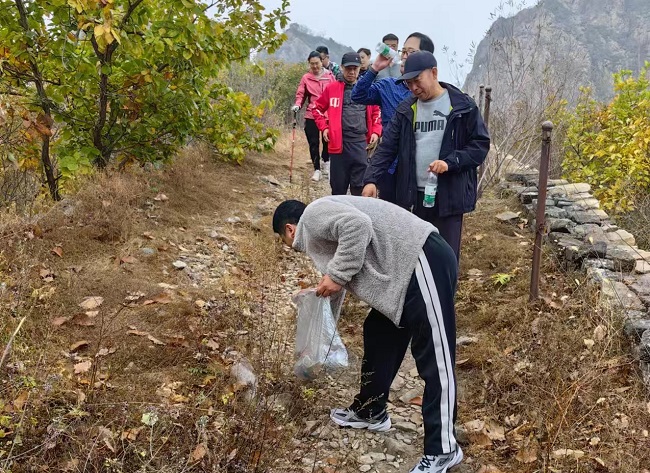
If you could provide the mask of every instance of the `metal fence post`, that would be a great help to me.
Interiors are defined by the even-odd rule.
[[[485,87],[482,83],[479,87],[479,101],[478,105],[480,114],[483,115],[484,113],[484,103],[485,91]]]
[[[545,230],[545,220],[546,202],[548,179],[552,131],[554,126],[552,122],[547,121],[542,124],[542,143],[538,187],[536,221],[536,234],[533,252],[530,292],[529,301],[534,301],[538,299],[539,295],[539,282],[541,259],[541,253],[543,238]]]
[[[490,107],[492,99],[491,94],[492,94],[492,90],[491,86],[487,86],[485,89],[485,107],[483,115],[483,118],[486,126],[489,130],[489,125]]]

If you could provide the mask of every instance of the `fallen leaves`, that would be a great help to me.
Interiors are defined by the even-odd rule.
[[[409,401],[409,405],[410,404],[418,406],[422,406],[422,404],[423,400],[421,396],[418,396],[413,398]]]
[[[137,427],[139,428],[134,428],[123,431],[121,435],[121,440],[135,441],[140,433],[143,429],[145,427]]]
[[[63,248],[60,246],[55,246],[51,251],[51,253],[61,258],[63,257]]]
[[[563,458],[572,457],[578,460],[585,456],[585,452],[580,450],[566,449],[558,449],[552,452],[553,457],[559,459]]]
[[[58,327],[63,325],[73,318],[72,317],[68,317],[62,316],[61,317],[57,317],[52,320],[51,323],[53,325]]]
[[[190,457],[192,462],[197,462],[204,458],[207,453],[207,448],[205,444],[201,443],[194,449]]]
[[[491,420],[485,421],[479,419],[467,422],[463,425],[472,443],[480,447],[489,447],[493,445],[493,442],[503,442],[506,440],[504,427]]]
[[[133,326],[129,326],[129,331],[128,329],[127,334],[136,336],[145,337],[150,341],[156,345],[163,346],[167,344],[152,335],[148,332],[139,330]]]
[[[527,464],[535,462],[537,459],[538,454],[538,450],[537,446],[533,444],[526,447],[521,448],[517,453],[515,457],[516,460],[521,463]]]

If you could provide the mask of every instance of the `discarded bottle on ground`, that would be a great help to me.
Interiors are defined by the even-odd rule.
[[[433,172],[429,172],[429,175],[425,187],[424,194],[423,207],[430,208],[434,207],[437,190],[438,183],[438,179],[437,174]]]

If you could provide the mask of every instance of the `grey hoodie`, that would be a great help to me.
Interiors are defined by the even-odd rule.
[[[298,224],[293,246],[298,251],[304,252],[313,260],[316,267],[321,273],[329,275],[333,281],[344,286],[348,290],[399,325],[407,289],[421,250],[429,235],[437,230],[434,226],[397,206],[379,199],[349,196],[329,196],[317,200],[307,206]]]

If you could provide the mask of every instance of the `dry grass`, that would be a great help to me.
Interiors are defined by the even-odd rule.
[[[162,171],[137,170],[94,177],[74,196],[34,220],[2,219],[0,230],[0,333],[4,345],[23,317],[27,317],[3,369],[0,453],[0,471],[80,471],[147,472],[214,471],[219,472],[294,471],[310,450],[315,440],[304,437],[302,420],[325,411],[329,386],[325,380],[305,387],[292,376],[293,313],[286,307],[286,270],[291,267],[297,280],[313,281],[315,276],[304,261],[274,243],[267,211],[255,226],[245,217],[259,215],[261,202],[280,198],[257,175],[288,176],[291,138],[284,136],[275,155],[252,155],[242,166],[214,163],[206,149],[188,149],[173,165]],[[618,318],[594,309],[596,292],[577,275],[560,272],[550,253],[546,255],[543,291],[549,303],[527,304],[529,246],[519,245],[531,237],[524,229],[494,223],[493,214],[502,209],[503,201],[484,199],[479,210],[468,219],[462,273],[474,268],[483,271],[483,281],[462,279],[458,298],[459,332],[478,335],[480,342],[460,349],[461,420],[492,419],[507,427],[506,440],[486,449],[473,444],[467,450],[475,462],[496,464],[504,471],[605,471],[638,472],[650,462],[644,431],[650,420],[635,365],[621,332]],[[303,134],[297,129],[294,180],[288,196],[308,201],[315,197],[308,185],[309,168]],[[341,329],[353,356],[361,356],[361,326],[367,310],[357,303],[347,306]],[[246,387],[238,386],[229,372],[240,357],[246,357],[258,375],[258,395],[253,403],[245,401]],[[210,270],[219,270],[221,277],[196,279],[170,266],[177,258],[212,255]],[[87,317],[77,304],[87,295],[105,298],[95,317]],[[526,443],[537,446],[539,458],[532,464],[520,464],[513,458]],[[561,448],[580,449],[587,454],[581,461],[557,460],[548,454]],[[607,335],[588,350],[583,343],[602,324]],[[490,276],[501,273],[515,276],[503,287],[495,286]],[[223,250],[224,241],[207,237],[207,229],[227,234],[229,250]],[[145,295],[131,306],[125,298],[137,291]],[[236,214],[244,223],[228,226],[223,220]],[[88,371],[75,373],[76,364],[91,361]],[[59,317],[73,317],[61,326],[52,323]],[[89,344],[73,351],[70,345],[83,340]],[[142,423],[143,415],[158,421],[149,426]],[[154,250],[151,256],[142,256],[143,247]],[[601,458],[608,470],[601,468],[594,458]],[[159,296],[160,303],[142,304]]]
[[[586,283],[584,275],[563,272],[551,249],[545,250],[540,291],[544,301],[528,304],[529,268],[532,246],[520,244],[531,240],[528,230],[497,222],[493,215],[504,210],[504,202],[487,196],[467,221],[462,262],[464,278],[461,282],[457,307],[459,332],[478,336],[478,343],[458,349],[461,397],[460,415],[462,423],[477,419],[492,420],[505,427],[505,441],[497,441],[487,448],[479,446],[476,437],[468,450],[469,455],[479,458],[481,463],[497,465],[504,472],[571,471],[591,472],[598,471],[639,472],[650,464],[649,438],[650,416],[647,394],[644,390],[618,315],[597,308],[598,290]],[[584,458],[578,460],[572,455],[559,458],[552,453],[562,449],[584,451]],[[503,288],[490,277],[499,273],[515,275]],[[527,465],[514,457],[535,451],[538,458]],[[470,269],[482,269],[484,276],[470,280],[466,275]],[[585,339],[596,342],[590,348],[585,343]]]
[[[277,301],[267,300],[273,290],[270,281],[280,281],[279,254],[268,252],[269,232],[251,235],[252,229],[245,225],[234,231],[231,247],[242,241],[241,261],[226,267],[230,272],[217,284],[199,285],[170,266],[185,246],[203,254],[224,255],[220,243],[205,236],[205,228],[217,228],[231,214],[255,213],[263,186],[256,175],[284,173],[286,155],[254,155],[242,166],[215,163],[202,148],[189,149],[167,170],[152,173],[136,169],[123,173],[96,176],[83,185],[77,195],[57,205],[33,222],[3,219],[0,261],[2,319],[0,329],[5,342],[22,317],[27,320],[14,342],[2,391],[4,413],[0,420],[5,436],[0,442],[0,470],[31,471],[51,468],[60,471],[250,471],[266,471],[288,458],[295,429],[289,426],[305,405],[303,388],[288,375],[292,354],[288,344],[289,324],[274,325]],[[244,400],[244,390],[230,377],[230,368],[240,355],[248,358],[260,375],[257,400],[252,404]],[[77,306],[85,296],[101,296],[105,300],[92,318]],[[152,426],[142,424],[142,414],[155,414],[159,420]],[[125,297],[138,292],[145,295],[131,306]],[[91,361],[91,368],[81,373],[75,371],[83,361]],[[139,251],[144,247],[152,248],[155,254],[145,258]],[[274,400],[279,394],[289,409],[280,408]],[[69,347],[80,340],[88,343],[75,351]],[[179,290],[162,289],[158,283],[179,286]],[[159,296],[163,302],[142,304]],[[71,317],[60,326],[60,317]],[[206,301],[202,309],[196,301]]]

